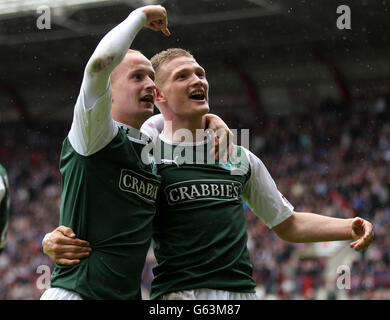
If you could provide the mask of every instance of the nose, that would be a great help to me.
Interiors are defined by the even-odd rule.
[[[149,90],[155,90],[156,88],[156,86],[154,82],[150,77],[146,77],[146,79],[145,88]]]
[[[192,78],[191,85],[196,86],[201,86],[206,84],[208,82],[203,78],[202,78],[195,74],[193,74]]]

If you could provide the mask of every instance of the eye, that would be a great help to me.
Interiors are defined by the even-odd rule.
[[[143,77],[142,74],[137,73],[133,75],[133,78],[137,80],[142,80]]]
[[[197,72],[196,75],[200,78],[204,78],[205,76],[206,75],[202,72]]]
[[[177,79],[185,79],[186,78],[186,74],[184,73],[180,73],[182,74],[178,74],[176,78]]]

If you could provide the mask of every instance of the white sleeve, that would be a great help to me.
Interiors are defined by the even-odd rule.
[[[73,148],[80,154],[84,156],[88,156],[95,153],[103,148],[114,138],[118,131],[117,127],[114,123],[111,116],[111,88],[109,83],[109,86],[104,94],[100,97],[97,100],[91,108],[87,108],[85,103],[86,95],[82,85],[75,107],[72,125],[68,137]]]
[[[111,97],[110,74],[123,59],[136,35],[146,22],[146,15],[141,11],[135,10],[121,23],[104,36],[98,45],[88,62],[84,72],[83,80],[78,98],[75,107],[72,125],[68,136],[72,147],[80,154],[86,156],[93,154],[105,147],[115,136],[118,130],[112,119],[111,112]]]
[[[2,177],[0,177],[0,205],[4,197],[6,192],[6,188]]]
[[[159,134],[163,131],[164,125],[164,119],[162,114],[158,114],[151,117],[145,121],[140,130],[147,135],[154,140],[158,137]]]
[[[255,155],[247,149],[243,148],[244,149],[250,163],[251,173],[250,177],[244,186],[243,193],[243,199],[254,213],[271,229],[282,222],[293,214],[293,207],[283,195],[279,191],[273,179],[262,161]]]

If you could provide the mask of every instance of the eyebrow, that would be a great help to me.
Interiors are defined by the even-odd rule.
[[[134,73],[145,73],[154,78],[155,76],[155,75],[154,71],[140,68],[138,69],[137,69],[129,71],[128,75],[130,75]]]
[[[205,74],[206,73],[204,69],[200,66],[197,66],[193,67],[183,67],[180,69],[174,72],[172,75],[174,77],[178,74],[182,72],[189,71],[193,71],[191,70],[195,69],[195,71],[201,71]]]

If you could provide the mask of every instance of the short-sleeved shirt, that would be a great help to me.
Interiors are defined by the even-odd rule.
[[[84,299],[141,299],[140,287],[142,271],[152,235],[152,223],[155,213],[155,203],[160,182],[154,162],[146,163],[141,158],[141,153],[147,142],[145,137],[136,129],[123,125],[120,129],[111,118],[111,90],[110,85],[105,92],[92,107],[85,106],[83,87],[77,101],[71,131],[63,143],[60,161],[60,169],[62,181],[62,192],[60,214],[60,224],[72,228],[78,238],[89,241],[92,251],[89,257],[81,260],[80,264],[69,266],[56,265],[51,280],[51,287],[58,287],[77,292]]]
[[[161,148],[155,155],[161,180],[160,193],[157,200],[157,210],[154,222],[154,251],[157,261],[151,288],[151,299],[155,299],[162,295],[172,292],[201,288],[205,288],[239,292],[254,292],[256,284],[252,276],[252,267],[247,246],[247,228],[242,201],[246,201],[256,215],[271,229],[293,214],[293,207],[278,190],[274,181],[260,159],[243,147],[238,147],[238,161],[225,163],[205,161],[209,156],[210,144],[199,143],[193,144],[175,144],[166,140],[163,133],[157,143]],[[203,157],[197,157],[203,153]]]

